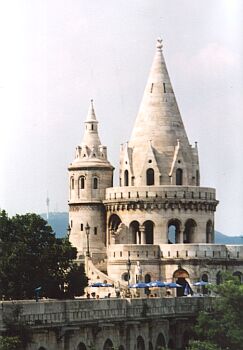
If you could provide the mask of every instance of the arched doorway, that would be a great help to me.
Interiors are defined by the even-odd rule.
[[[143,338],[140,336],[138,336],[137,341],[137,350],[145,350],[145,344]]]
[[[145,221],[143,225],[144,225],[145,231],[145,244],[153,244],[154,242],[154,223],[152,221],[148,220],[149,221]]]
[[[213,224],[211,220],[209,220],[206,225],[206,243],[213,243]]]
[[[129,226],[129,230],[132,244],[140,244],[141,242],[141,234],[139,230],[139,223],[136,221],[132,221]]]
[[[165,341],[165,339],[162,333],[159,333],[158,337],[157,338],[156,343],[155,350],[160,350],[161,348],[165,348],[166,344]]]
[[[79,343],[77,350],[87,350],[87,349],[84,343]]]
[[[109,339],[107,339],[103,347],[103,350],[113,350],[114,346],[113,348],[113,344],[111,340]]]
[[[181,222],[177,219],[170,219],[168,223],[168,243],[180,243],[180,238],[181,226]]]
[[[197,224],[196,223],[193,219],[188,219],[185,224],[184,237],[184,239],[183,243],[194,243]]]
[[[201,280],[205,282],[208,282],[208,276],[205,272],[202,276]],[[208,294],[208,288],[206,286],[202,286],[202,293],[204,294]]]
[[[178,297],[184,296],[185,288],[189,286],[190,289],[190,287],[186,279],[190,278],[189,277],[189,275],[187,271],[181,268],[177,270],[176,270],[173,275],[173,278],[176,279],[176,283],[180,284],[183,287],[181,288],[176,288],[176,293]]]

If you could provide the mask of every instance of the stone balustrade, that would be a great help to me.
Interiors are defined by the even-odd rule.
[[[185,199],[210,201],[211,200],[216,201],[216,194],[215,189],[206,187],[188,186],[150,186],[136,187],[130,186],[128,187],[115,187],[106,189],[106,201],[122,200],[136,200],[149,198],[158,199],[177,199],[181,200]]]
[[[136,260],[140,259],[147,260],[170,259],[178,258],[189,259],[213,258],[214,259],[243,259],[243,245],[230,245],[208,244],[200,244],[196,243],[194,244],[168,244],[152,245],[116,244],[110,245],[109,250],[109,261],[118,260],[122,260],[127,261],[128,257],[132,260]]]
[[[145,317],[154,319],[155,317],[163,318],[183,316],[189,317],[195,315],[199,310],[210,308],[213,298],[209,297],[197,297],[185,298],[163,298],[145,299],[141,298],[137,299],[102,299],[98,300],[88,299],[62,301],[50,300],[40,300],[39,302],[31,301],[5,301],[0,304],[0,331],[5,331],[4,318],[9,320],[16,315],[16,310],[19,310],[18,320],[27,324],[33,327],[51,327],[80,324],[85,324],[99,322],[111,323],[119,321],[140,320]]]

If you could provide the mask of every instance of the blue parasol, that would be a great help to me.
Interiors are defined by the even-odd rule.
[[[166,287],[171,288],[182,288],[183,286],[174,282],[170,282],[172,283],[168,283]]]
[[[147,284],[149,288],[150,286],[150,288],[153,287],[157,287],[162,288],[167,286],[167,283],[165,283],[161,281],[157,281],[159,280],[155,281],[152,281]]]
[[[94,283],[93,283],[89,286],[92,287],[112,287],[113,285],[109,283],[96,282]]]
[[[192,284],[195,286],[205,286],[209,284],[208,282],[204,281],[200,280],[202,281],[199,281]]]
[[[148,288],[149,287],[148,283],[142,282],[138,283],[134,283],[136,284],[129,285],[129,288]]]

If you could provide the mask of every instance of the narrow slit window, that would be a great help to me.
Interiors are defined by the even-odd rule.
[[[150,92],[151,94],[153,92],[153,88],[154,84],[152,82]]]
[[[166,93],[166,84],[164,82],[163,85],[164,93]]]

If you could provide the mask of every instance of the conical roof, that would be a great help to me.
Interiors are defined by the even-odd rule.
[[[85,130],[83,138],[81,145],[86,146],[90,148],[96,147],[100,145],[101,145],[101,143],[98,132],[98,121],[97,121],[94,109],[93,100],[91,100],[88,112],[85,123]]]
[[[158,165],[162,172],[168,174],[171,164],[175,148],[180,139],[181,148],[190,150],[190,146],[178,107],[170,80],[162,50],[162,39],[157,39],[156,51],[145,90],[129,143],[129,147],[133,148],[133,164],[135,173],[139,174],[141,159],[141,155],[146,153],[147,146],[149,140],[156,154]]]

